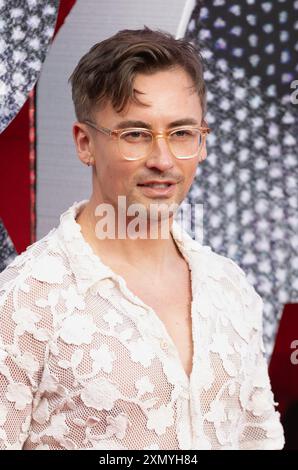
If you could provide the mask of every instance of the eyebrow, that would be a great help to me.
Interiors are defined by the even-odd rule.
[[[121,129],[137,127],[149,129],[153,129],[151,125],[147,123],[140,120],[127,120],[119,122],[116,126],[115,129]],[[195,119],[191,118],[183,118],[185,119],[181,119],[171,122],[167,127],[169,128],[187,125],[198,125],[198,123]]]

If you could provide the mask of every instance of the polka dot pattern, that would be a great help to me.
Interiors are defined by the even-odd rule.
[[[264,300],[264,339],[267,356],[271,355],[277,325],[284,303],[298,301],[298,161],[297,157],[298,137],[298,105],[292,104],[290,82],[298,76],[297,63],[297,31],[298,1],[236,1],[214,0],[211,7],[209,2],[198,1],[190,20],[186,35],[188,39],[200,45],[206,66],[205,77],[208,91],[207,98],[208,111],[206,118],[213,132],[208,137],[208,156],[205,162],[198,166],[195,180],[189,193],[187,203],[204,203],[204,243],[211,245],[214,250],[232,258],[245,270],[251,282]],[[193,236],[196,229],[193,222]]]
[[[0,134],[7,127],[17,114],[25,102],[29,93],[34,86],[37,80],[54,32],[59,4],[58,0],[28,0],[24,1],[18,0],[0,0]]]
[[[2,220],[0,218],[0,272],[5,269],[8,264],[13,261],[17,254],[14,247],[12,242],[6,230]]]

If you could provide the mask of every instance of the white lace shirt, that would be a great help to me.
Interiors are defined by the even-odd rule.
[[[189,266],[191,274],[192,297],[191,314],[194,352],[190,377],[185,372],[177,349],[164,324],[153,309],[142,301],[128,289],[125,280],[102,262],[82,236],[81,229],[75,218],[87,201],[75,203],[61,216],[59,225],[17,257],[0,275],[0,448],[5,449],[241,449],[281,449],[284,444],[283,430],[272,394],[262,340],[262,299],[248,281],[244,272],[236,263],[194,240],[174,220],[171,231],[173,238]]]

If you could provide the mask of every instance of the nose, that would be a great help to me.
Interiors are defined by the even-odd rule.
[[[162,171],[164,171],[173,167],[175,158],[172,154],[169,148],[165,137],[158,133],[155,137],[150,154],[148,156],[146,162],[146,166],[149,168],[155,167]]]

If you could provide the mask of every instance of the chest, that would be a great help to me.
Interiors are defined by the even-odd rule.
[[[137,279],[133,276],[126,274],[125,278],[128,288],[147,305],[153,309],[158,318],[164,325],[167,331],[178,351],[183,368],[189,377],[192,368],[193,346],[191,311],[191,302],[192,298],[190,277],[188,268],[172,279],[171,277],[171,282],[167,281],[155,283],[151,283],[140,275]],[[166,350],[168,346],[166,339],[161,343],[161,347]]]

